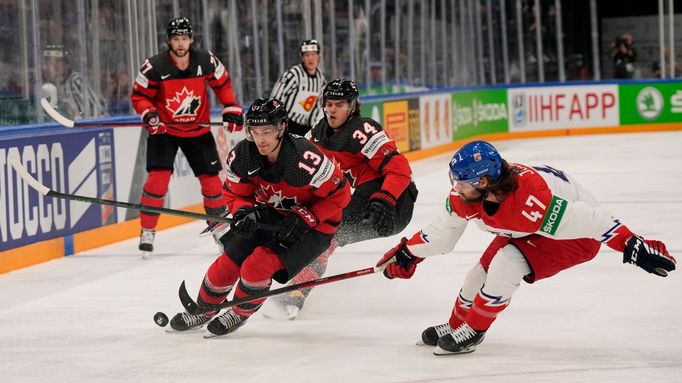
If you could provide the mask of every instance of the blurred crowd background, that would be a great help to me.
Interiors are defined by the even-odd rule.
[[[135,74],[144,59],[166,48],[165,24],[173,16],[187,16],[193,24],[195,45],[213,51],[226,65],[233,78],[237,97],[243,104],[268,93],[281,72],[298,61],[300,41],[314,37],[322,42],[321,68],[328,78],[343,77],[355,79],[365,95],[393,93],[435,88],[537,82],[554,82],[613,79],[673,78],[682,75],[678,63],[682,62],[682,13],[682,0],[659,0],[630,2],[606,0],[295,0],[199,0],[191,2],[175,0],[0,0],[0,126],[48,122],[38,103],[45,96],[63,114],[73,119],[132,115],[129,97]]]

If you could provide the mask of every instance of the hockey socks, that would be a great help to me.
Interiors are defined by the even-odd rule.
[[[291,279],[290,284],[297,284],[310,281],[322,277],[324,274],[328,265],[328,259],[338,246],[338,242],[336,240],[332,240],[330,246],[318,257],[295,276]],[[303,289],[291,292],[289,295],[300,300],[300,305],[299,310],[302,306],[304,301],[312,290],[312,287],[308,287]]]
[[[208,215],[217,216],[223,216],[227,210],[222,197],[222,191],[220,179],[217,175],[211,175],[203,174],[198,177],[201,187],[204,209]]]
[[[152,170],[149,171],[147,180],[144,185],[140,203],[144,206],[157,207],[163,207],[164,199],[167,192],[171,174],[171,170]],[[158,222],[159,214],[157,213],[140,212],[140,221],[142,229],[154,229]]]
[[[230,292],[239,275],[240,268],[224,253],[215,260],[206,273],[202,283],[197,301],[201,305],[209,305],[222,303]]]
[[[285,268],[279,257],[270,248],[264,247],[257,247],[250,256],[246,258],[241,267],[240,274],[240,279],[235,292],[235,298],[240,299],[260,292],[269,290],[272,280],[272,276],[278,271]],[[245,317],[249,317],[261,307],[266,298],[262,298],[251,302],[238,305],[233,307],[235,313]]]
[[[461,325],[465,320],[472,306],[473,302],[464,298],[460,292],[457,298],[448,323],[452,329],[455,329]]]

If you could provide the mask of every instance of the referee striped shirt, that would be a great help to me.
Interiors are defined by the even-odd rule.
[[[284,104],[288,112],[288,118],[293,121],[301,125],[312,126],[321,116],[321,97],[323,88],[325,84],[325,76],[317,69],[314,77],[309,75],[301,63],[293,66],[282,74],[280,78],[274,86],[270,97],[275,98]]]

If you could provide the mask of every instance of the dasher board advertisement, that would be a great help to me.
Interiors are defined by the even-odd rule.
[[[588,85],[576,86],[508,88],[509,131],[514,132],[597,127],[615,127],[620,125],[618,85]]]
[[[110,206],[98,205],[62,199],[43,197],[20,178],[10,163],[10,159],[21,162],[31,175],[50,189],[65,193],[107,199],[116,199],[115,190],[114,143],[112,129],[69,131],[58,135],[42,135],[0,140],[0,251],[36,242],[63,236],[116,222],[116,210]]]

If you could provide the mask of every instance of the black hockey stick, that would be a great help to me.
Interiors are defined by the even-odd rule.
[[[76,127],[144,127],[148,125],[141,122],[79,122],[67,118],[58,112],[50,103],[46,98],[41,98],[41,106],[50,117],[63,126],[71,128]],[[165,125],[172,126],[193,126],[197,125],[208,126],[222,126],[223,122],[189,122],[185,123],[181,122],[173,122],[165,123]]]
[[[308,287],[316,286],[375,273],[383,271],[389,261],[380,266],[376,267],[370,267],[322,278],[296,284],[272,290],[265,291],[242,298],[236,299],[213,305],[201,306],[191,298],[186,288],[185,281],[182,282],[179,289],[179,297],[182,304],[186,311],[195,315],[207,312],[219,310],[237,305],[272,296]]]
[[[201,220],[216,221],[227,223],[233,222],[233,218],[221,217],[181,210],[144,206],[140,204],[82,196],[64,193],[53,190],[42,184],[32,176],[28,172],[21,162],[16,161],[13,156],[8,160],[14,168],[18,175],[34,189],[44,196],[104,205],[109,205],[131,209],[139,210],[143,212],[165,214]],[[258,223],[258,228],[262,230],[276,232],[281,231],[281,226],[277,225]]]

